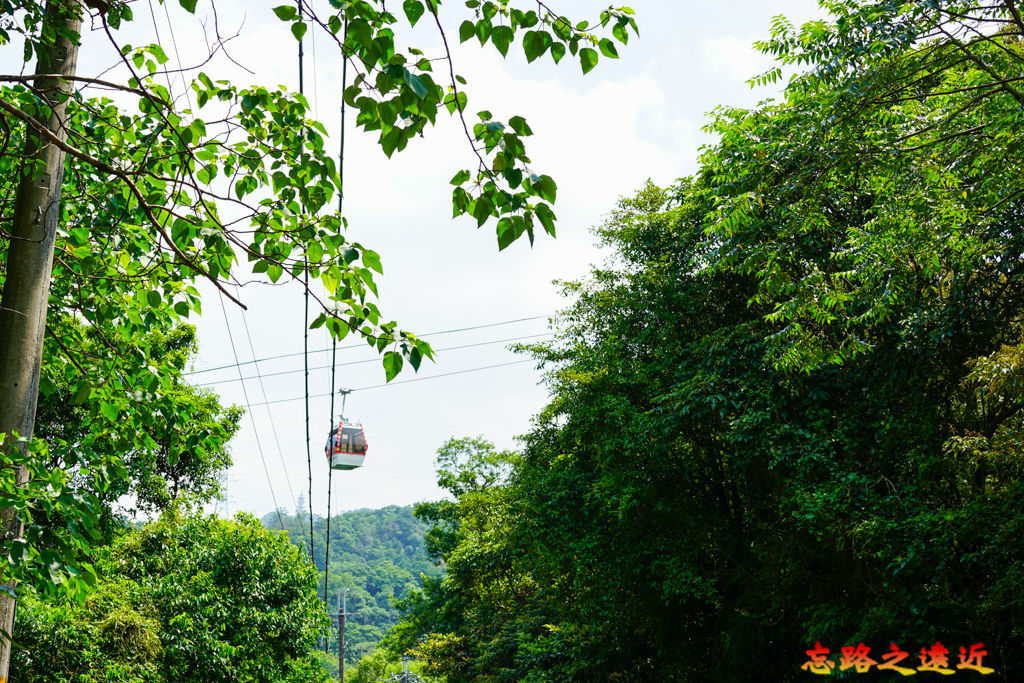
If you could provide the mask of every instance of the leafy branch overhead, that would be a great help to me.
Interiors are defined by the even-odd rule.
[[[496,120],[489,111],[479,111],[474,118],[468,114],[467,80],[456,73],[451,46],[441,17],[439,4],[430,0],[405,0],[402,11],[411,27],[427,16],[435,25],[445,53],[435,58],[412,46],[404,53],[397,50],[393,27],[400,20],[380,3],[331,1],[332,14],[321,15],[307,2],[276,7],[273,12],[283,21],[289,22],[294,36],[301,41],[311,25],[328,31],[357,76],[343,94],[348,105],[358,109],[357,124],[367,131],[379,131],[378,143],[387,156],[402,150],[429,125],[435,125],[438,112],[443,109],[460,120],[467,141],[476,161],[476,171],[463,170],[453,175],[453,216],[470,215],[479,227],[495,218],[499,249],[504,249],[525,233],[532,243],[538,222],[547,234],[555,235],[555,215],[552,208],[558,187],[552,177],[532,171],[523,138],[533,134],[524,117],[514,116],[505,121]],[[490,42],[504,58],[518,36],[528,63],[548,53],[557,65],[568,52],[579,59],[584,75],[598,63],[598,51],[609,58],[618,58],[614,40],[624,45],[637,27],[631,8],[609,8],[601,12],[594,28],[610,31],[612,38],[592,33],[590,21],[573,22],[539,2],[536,10],[522,10],[506,2],[468,0],[465,5],[473,14],[458,27],[460,43],[476,38],[482,47]],[[440,63],[445,68],[441,84],[435,78],[435,66]]]
[[[115,252],[91,253],[92,235],[83,229],[68,235],[70,251],[77,256],[66,263],[81,276],[106,276],[146,291],[143,309],[184,319],[201,305],[189,282],[196,276],[210,280],[228,297],[241,304],[229,283],[241,283],[239,260],[249,261],[250,271],[271,281],[319,279],[328,293],[313,327],[325,325],[337,340],[355,332],[386,355],[385,366],[389,380],[406,361],[415,368],[433,354],[429,344],[385,318],[373,300],[383,268],[376,252],[344,237],[345,219],[328,208],[341,189],[337,166],[325,146],[325,127],[309,117],[309,104],[300,94],[259,86],[241,87],[202,72],[173,67],[162,45],[119,45],[114,31],[133,18],[130,5],[116,2],[104,11],[94,11],[93,20],[117,51],[129,78],[123,84],[78,76],[70,107],[69,139],[58,144],[72,158],[79,184],[96,182],[92,213],[115,212],[139,237],[128,256]],[[481,110],[478,123],[468,121],[465,79],[457,75],[437,3],[406,0],[402,15],[410,28],[426,17],[435,22],[445,53],[433,60],[414,47],[400,53],[395,47],[399,19],[380,2],[331,2],[325,11],[306,2],[273,10],[299,40],[313,27],[327,32],[357,74],[343,96],[358,111],[357,124],[367,131],[379,131],[379,146],[389,156],[401,150],[445,109],[460,120],[477,167],[454,174],[453,214],[473,216],[479,226],[494,218],[500,249],[526,234],[532,242],[537,224],[554,236],[557,185],[550,176],[532,171],[523,139],[533,133],[522,116],[502,122]],[[542,3],[528,11],[502,3],[469,1],[474,36],[505,54],[518,34],[529,62],[548,52],[557,63],[568,52],[578,57],[585,73],[597,62],[596,50],[611,58],[618,55],[611,39],[591,32],[587,21],[571,22]],[[0,107],[8,120],[45,136],[46,101],[26,77],[3,77],[14,84],[0,94]],[[26,36],[26,60],[55,38],[34,4],[22,19],[5,25],[0,41],[19,31]],[[595,25],[623,44],[637,28],[631,9],[604,9]],[[138,112],[129,113],[109,99],[85,96],[100,88],[136,98]],[[181,71],[191,79],[184,108],[169,88],[169,74]],[[443,85],[434,81],[433,66],[439,62],[447,66]],[[195,0],[179,0],[189,13],[198,10]],[[464,23],[459,36],[467,40]]]
[[[31,582],[40,577],[80,598],[91,580],[87,568],[70,559],[93,542],[93,525],[128,488],[161,506],[170,492],[160,477],[196,476],[206,495],[216,490],[203,463],[222,463],[224,445],[237,423],[237,410],[222,411],[213,398],[181,387],[182,368],[139,340],[179,335],[187,319],[203,311],[198,280],[205,279],[239,305],[242,284],[298,282],[321,308],[311,326],[327,328],[336,340],[353,334],[377,349],[388,380],[434,356],[430,344],[384,316],[376,301],[383,264],[377,251],[346,236],[347,221],[332,205],[342,191],[339,168],[327,146],[325,126],[311,118],[307,99],[286,89],[233,83],[214,73],[226,42],[216,20],[204,24],[210,51],[187,67],[163,44],[126,45],[119,32],[134,20],[135,5],[124,0],[57,3],[20,2],[0,18],[0,46],[24,38],[23,68],[0,78],[0,213],[13,216],[19,180],[40,173],[24,150],[47,146],[66,154],[44,341],[40,407],[66,419],[89,419],[89,433],[37,430],[56,448],[48,460],[53,477],[33,465],[30,481],[51,485],[52,496],[35,486],[20,487],[11,470],[0,481],[5,506],[21,519],[82,520],[64,536],[51,538],[34,527],[8,578]],[[312,28],[328,34],[356,74],[344,97],[358,112],[358,126],[379,133],[379,145],[391,157],[445,110],[461,122],[476,169],[455,172],[454,214],[470,214],[480,225],[493,220],[502,249],[524,233],[533,241],[535,224],[554,235],[556,181],[530,168],[524,139],[533,133],[522,116],[498,122],[487,111],[470,121],[465,80],[457,75],[438,3],[408,0],[396,17],[380,2],[324,2],[322,6],[278,7],[275,13],[299,40]],[[482,44],[490,40],[503,56],[517,35],[530,62],[548,51],[558,62],[567,51],[579,57],[585,72],[595,64],[594,50],[613,58],[612,38],[624,44],[636,26],[630,9],[607,9],[595,24],[602,36],[540,4],[529,12],[500,2],[466,5]],[[105,46],[112,64],[103,73],[48,73],[46,54],[84,43],[98,51]],[[397,31],[430,19],[435,25],[445,52],[433,60],[416,48],[396,52]],[[0,232],[0,287],[15,291],[5,259],[15,231]],[[190,14],[205,7],[196,0],[178,0]],[[132,441],[160,424],[162,437]],[[136,469],[151,480],[126,486]],[[443,63],[446,75],[436,82],[431,68]],[[186,85],[184,91],[171,88],[177,77]]]
[[[1002,258],[1005,278],[1017,278],[1017,267],[1007,255],[1017,253],[1013,224],[1024,189],[1019,137],[1024,75],[1024,21],[1015,2],[950,0],[908,3],[845,1],[827,3],[835,20],[810,22],[797,29],[780,16],[774,21],[769,38],[756,45],[777,60],[777,66],[751,81],[752,85],[776,81],[786,65],[808,65],[810,70],[789,82],[784,99],[752,112],[719,108],[708,127],[724,144],[706,151],[702,160],[715,188],[710,227],[722,240],[721,264],[753,274],[760,285],[751,303],[771,302],[770,320],[780,324],[774,361],[782,367],[806,370],[847,362],[883,342],[871,332],[876,325],[898,318],[901,302],[918,276],[928,275],[940,289],[948,275],[940,265],[953,252],[961,265],[998,234],[1007,244],[991,248],[991,258]],[[844,240],[816,253],[794,248],[802,235],[849,222]],[[771,240],[760,239],[770,225],[775,233]],[[840,199],[851,200],[853,208],[843,209]]]

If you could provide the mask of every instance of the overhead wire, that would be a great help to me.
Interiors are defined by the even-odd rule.
[[[351,392],[370,390],[417,382],[439,379],[446,377],[517,365],[536,361],[533,358],[514,361],[461,370],[405,380],[401,380],[355,388]],[[292,402],[302,400],[304,396],[271,400],[266,403],[272,404]],[[309,395],[311,399],[328,397],[328,393]]]
[[[313,118],[320,121],[318,102],[318,83],[317,70],[316,47],[316,40],[315,42],[316,31],[310,31],[309,34],[310,39],[312,72],[312,101]],[[299,2],[301,6],[301,0]]]
[[[329,414],[331,421],[328,442],[329,447],[328,454],[327,510],[326,525],[326,531],[323,590],[325,606],[328,598],[328,585],[329,563],[331,532],[330,528],[331,522],[331,510],[333,467],[333,450],[331,446],[333,439],[333,427],[334,401],[336,381],[336,372],[334,362],[335,355],[332,355],[332,361],[330,381],[330,409]],[[325,641],[325,652],[329,652],[329,642]]]
[[[284,460],[283,451],[275,422],[269,404],[265,405],[269,422],[289,493],[293,505],[293,509],[298,510],[292,484],[288,472],[288,468]],[[255,352],[251,334],[247,322],[247,318],[244,310],[242,310],[241,315],[245,332],[251,353],[255,358]],[[259,382],[260,389],[265,403],[267,400],[267,394],[263,380],[263,375],[261,375],[258,364],[255,364],[256,378]],[[308,542],[312,547],[312,536],[308,536]],[[246,379],[254,379],[250,377]]]
[[[339,177],[338,214],[343,226],[344,170],[345,124],[346,105],[344,96],[347,80],[347,60],[343,52],[342,57],[342,72],[340,114],[338,178]],[[333,462],[328,461],[328,486],[325,553],[324,566],[324,579],[323,588],[325,606],[328,598],[328,583],[331,534],[331,516],[333,473]],[[330,410],[329,417],[331,421],[330,425],[333,430],[334,404],[334,399],[336,387],[336,373],[337,339],[331,332],[332,347],[331,363]],[[343,36],[343,44],[347,40],[348,20],[346,15]],[[339,634],[341,631],[344,615],[339,608]],[[325,642],[325,652],[329,652],[329,643]],[[342,646],[342,640],[339,636],[339,651]],[[339,657],[343,659],[344,653],[339,652]],[[315,81],[315,60],[314,62],[314,83]]]
[[[505,343],[552,337],[555,333],[543,333],[539,334],[493,340],[438,349],[434,350],[439,353]],[[318,366],[311,368],[311,371],[315,371],[331,369],[336,366],[342,367],[380,362],[378,356],[344,363]],[[197,383],[193,386],[201,387],[214,386],[242,381],[235,378]],[[291,369],[268,373],[264,372],[261,376],[265,378],[296,374],[304,370],[298,369]],[[250,380],[257,379],[260,375],[244,377],[244,380]]]
[[[492,323],[483,324],[460,328],[437,331],[425,333],[419,336],[424,338],[478,330],[523,322],[550,318],[550,315],[542,315],[514,319]],[[296,352],[269,356],[243,362],[242,365],[306,355],[302,352]],[[209,368],[196,369],[183,374],[192,375],[234,368],[233,363]],[[345,350],[368,347],[366,342],[339,347],[340,350]],[[308,352],[312,354],[330,352],[329,347]]]
[[[242,384],[243,396],[245,401],[247,412],[252,423],[258,451],[260,458],[267,480],[278,521],[281,529],[286,529],[277,500],[273,484],[266,461],[262,444],[252,411],[252,404],[249,399],[244,382]],[[223,295],[222,293],[219,298],[232,352],[237,362],[237,350],[233,339],[233,335],[228,317]],[[269,400],[265,404],[270,405]]]
[[[309,334],[309,268],[308,259],[304,259],[304,332],[303,336],[304,348],[303,352],[305,368],[305,418],[306,448],[308,475],[309,517],[309,534],[311,541],[309,550],[312,563],[316,565],[315,552],[312,541],[313,535],[312,467],[310,434],[309,387],[309,366],[308,356],[309,346],[308,342]],[[303,65],[304,61],[302,36],[298,41],[298,63],[299,91],[300,95],[304,95],[304,74]],[[296,0],[298,16],[300,23],[303,18],[303,5],[302,0]],[[301,147],[305,132],[301,132],[299,138],[299,144]]]
[[[310,504],[309,509],[309,537],[311,557],[315,564],[315,555],[313,547],[312,470],[310,447],[309,410],[309,399],[330,395],[332,402],[332,418],[335,382],[337,342],[333,341],[331,348],[310,351],[308,347],[309,314],[308,307],[309,288],[307,271],[305,275],[306,303],[306,313],[303,354],[305,361],[305,386],[304,397],[286,399],[266,400],[267,395],[262,377],[285,373],[260,374],[259,363],[299,355],[298,353],[282,354],[256,359],[251,334],[243,315],[243,321],[253,356],[252,360],[243,362],[239,360],[225,304],[221,294],[220,301],[235,363],[213,368],[205,368],[191,371],[185,374],[190,375],[231,368],[238,369],[240,379],[231,381],[240,381],[247,410],[253,425],[257,448],[269,486],[279,524],[283,530],[285,527],[260,438],[252,412],[253,406],[262,405],[267,409],[272,428],[274,424],[269,405],[299,400],[305,397],[306,405],[306,433]],[[332,351],[332,385],[329,394],[310,395],[309,390],[309,375],[308,358],[311,353],[322,353],[328,350]],[[532,360],[528,359],[451,372],[399,381],[362,387],[356,390],[360,391],[475,372],[525,363]],[[254,377],[242,377],[241,366],[254,364],[264,399],[263,403],[251,403],[244,381]],[[546,318],[551,316],[541,315],[428,333],[431,336],[464,332]],[[327,539],[325,561],[325,573],[324,586],[326,595],[330,535],[331,490],[329,472],[328,496]],[[342,96],[341,111],[341,138],[339,158],[339,185],[343,177],[345,104]],[[303,51],[303,42],[300,38],[298,50],[299,70],[299,92],[304,94]],[[456,349],[508,341],[513,341],[547,335],[532,335],[532,337],[525,337],[452,347]],[[168,13],[167,19],[171,34],[172,42],[180,69],[181,61],[171,21]],[[274,427],[274,436],[283,465],[283,456],[279,437]],[[348,64],[343,58],[343,70],[342,93],[345,85],[345,68]],[[286,480],[294,503],[294,494],[285,468]],[[342,208],[343,184],[339,194],[339,214]],[[363,344],[354,344],[341,349],[359,348]],[[155,13],[150,5],[151,14],[156,28]],[[300,14],[303,10],[301,0],[297,1]],[[317,99],[316,86],[314,82],[314,103]],[[357,361],[343,364],[348,365],[371,361]],[[316,67],[314,62],[314,80]],[[186,87],[186,99],[189,96]]]
[[[182,80],[185,96],[190,108],[192,107],[191,98],[189,91],[177,42],[166,1],[162,2],[172,41],[172,46],[174,50],[178,67]],[[150,1],[150,8],[152,12],[151,0]]]
[[[243,381],[243,392],[249,416],[253,426],[259,454],[267,479],[279,524],[282,529],[286,529],[277,501],[258,430],[251,409],[251,404]],[[173,25],[166,3],[163,3],[165,17],[179,72],[182,78],[186,101],[191,109],[191,100]],[[219,292],[222,311],[233,355],[237,364],[239,359],[224,301],[223,293]],[[294,507],[295,503],[294,493],[287,475],[287,467],[285,467],[279,440],[272,416],[270,422],[274,430],[274,436],[282,466],[285,472],[289,493]],[[163,44],[152,2],[148,0],[149,9],[158,44]],[[246,319],[243,312],[243,321],[251,353],[255,359],[255,352]],[[260,378],[260,385],[268,417],[271,416],[270,408],[262,378]],[[173,85],[169,73],[166,74],[169,96],[173,97]],[[259,377],[259,367],[257,363],[256,372]],[[241,377],[241,366],[238,370]]]

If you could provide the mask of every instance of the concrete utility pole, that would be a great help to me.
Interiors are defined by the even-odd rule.
[[[347,588],[340,591],[341,597],[341,605],[339,611],[339,645],[338,649],[339,667],[339,682],[344,683],[345,673],[345,661],[344,657],[345,643],[344,633],[345,629],[347,612]]]
[[[347,611],[347,594],[348,588],[339,589],[337,607],[339,612],[328,616],[337,616],[339,629],[338,646],[339,682],[344,683],[345,663],[344,659],[345,645],[345,641],[344,634],[346,618],[349,614]]]
[[[51,111],[46,127],[50,135],[42,134],[26,125],[24,159],[16,193],[9,249],[6,261],[7,272],[0,304],[0,433],[9,435],[15,431],[22,437],[29,438],[33,435],[56,230],[59,216],[65,154],[54,141],[66,142],[65,109],[73,82],[67,78],[76,75],[77,41],[84,9],[80,0],[48,0],[45,11],[44,32],[60,37],[39,52],[33,88],[48,101]],[[0,601],[0,683],[6,683],[9,671],[15,600],[8,592],[1,592]],[[6,543],[21,536],[22,525],[12,509],[2,509],[0,515]],[[28,475],[25,467],[17,467],[15,474],[19,487],[27,483]],[[69,40],[67,34],[75,35],[76,41]]]

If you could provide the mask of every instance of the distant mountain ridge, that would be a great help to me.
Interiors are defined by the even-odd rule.
[[[437,576],[444,572],[430,561],[424,545],[424,537],[430,526],[413,516],[413,506],[393,506],[376,509],[359,509],[332,516],[330,527],[330,566],[327,589],[330,611],[334,613],[339,589],[348,588],[347,609],[351,614],[346,623],[346,660],[352,664],[371,651],[400,616],[392,602],[408,595],[409,591],[421,586],[421,574]],[[283,523],[291,541],[308,553],[310,532],[308,512],[300,509],[296,515],[269,513],[261,520],[268,529],[281,529]],[[324,597],[322,576],[326,546],[327,518],[314,514],[312,536],[315,562],[321,573],[319,596]],[[336,634],[332,634],[330,649],[337,655]]]

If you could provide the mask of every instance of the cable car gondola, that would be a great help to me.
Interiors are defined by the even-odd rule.
[[[325,454],[332,469],[349,470],[361,467],[364,463],[367,448],[367,444],[362,424],[358,422],[348,422],[342,417],[337,425],[329,432],[325,449]]]

